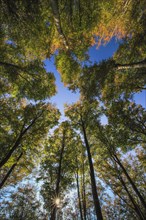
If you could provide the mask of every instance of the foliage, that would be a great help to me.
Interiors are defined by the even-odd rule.
[[[26,220],[30,220],[34,219],[39,220],[45,220],[47,219],[45,213],[43,213],[43,209],[42,211],[40,200],[39,202],[37,198],[37,194],[36,190],[33,185],[27,184],[29,185],[22,185],[17,188],[14,192],[11,193],[9,200],[5,199],[2,203],[0,214],[1,219],[10,220],[21,220],[19,219]]]
[[[72,185],[73,177],[72,177],[75,164],[74,163],[74,158],[73,153],[74,149],[74,144],[77,144],[77,141],[75,141],[73,135],[73,131],[70,127],[68,123],[69,122],[63,122],[59,127],[55,129],[52,135],[50,135],[46,141],[45,146],[45,153],[40,169],[39,176],[38,180],[42,180],[43,182],[41,190],[41,193],[44,199],[45,208],[48,210],[50,216],[53,209],[55,205],[56,207],[55,199],[58,198],[62,201],[65,194],[68,188]]]
[[[0,0],[0,7],[0,38],[0,125],[0,156],[1,178],[0,187],[15,185],[33,172],[35,167],[39,167],[39,175],[37,179],[41,184],[41,191],[44,209],[37,199],[36,190],[30,185],[20,186],[9,195],[7,200],[1,200],[1,219],[47,219],[56,220],[56,213],[62,220],[64,215],[66,219],[79,219],[83,220],[96,218],[100,220],[105,219],[138,219],[142,220],[146,219],[145,184],[145,163],[144,152],[146,141],[146,110],[132,101],[133,95],[145,89],[146,77],[145,71],[146,67],[146,19],[145,0],[138,1],[124,0],[99,1],[95,0],[85,1],[81,0],[71,1],[44,0],[4,1]],[[70,120],[57,124],[61,113],[47,100],[56,93],[54,74],[50,72],[48,73],[44,65],[44,60],[55,55],[55,65],[61,76],[63,83],[70,89],[74,91],[79,90],[80,94],[80,100],[72,105],[66,105],[65,114]],[[99,46],[108,43],[113,37],[119,40],[119,47],[112,58],[98,63],[91,63],[88,53],[89,47],[93,45]],[[108,124],[102,125],[101,116],[105,116]],[[56,203],[58,196],[60,200]]]
[[[27,100],[21,100],[21,102],[17,102],[17,100],[13,98],[9,98],[5,99],[4,98],[0,100],[2,105],[1,106],[1,127],[0,132],[1,140],[1,160],[0,160],[2,167],[4,164],[4,170],[1,170],[2,177],[8,168],[9,169],[16,159],[21,152],[23,152],[23,159],[21,162],[22,169],[20,169],[23,177],[25,175],[27,164],[31,170],[33,166],[37,164],[39,160],[39,156],[43,150],[43,142],[46,137],[49,130],[51,128],[56,124],[60,114],[59,114],[58,110],[48,103],[41,103],[35,104],[27,103]],[[18,172],[18,176],[20,175]]]

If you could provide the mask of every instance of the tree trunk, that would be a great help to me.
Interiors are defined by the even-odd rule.
[[[30,128],[34,125],[36,121],[42,114],[42,113],[40,114],[32,120],[32,121],[28,127],[27,125],[27,129],[26,127],[23,131],[20,132],[19,136],[15,142],[13,146],[2,161],[0,163],[0,168],[4,166],[7,162],[13,153],[19,146],[23,137]]]
[[[11,166],[10,170],[9,170],[4,178],[0,184],[0,190],[2,188],[7,180],[14,169],[21,158],[23,154],[24,153],[21,153],[14,164]]]
[[[57,175],[56,188],[55,192],[56,198],[58,198],[60,189],[61,174],[62,168],[62,162],[63,156],[65,145],[65,130],[63,130],[63,134],[62,143],[60,155],[59,162],[58,172]],[[54,220],[56,219],[57,205],[57,203],[56,205],[54,200],[54,202],[50,220]]]
[[[115,148],[110,144],[109,143],[107,138],[105,137],[106,139],[106,143],[105,140],[101,139],[104,144],[106,145],[109,152],[114,161],[118,164],[124,173],[131,185],[133,189],[137,195],[141,202],[145,210],[146,210],[146,203],[143,197],[136,186],[127,172],[125,168],[122,164],[120,160],[116,154],[116,152],[113,152],[116,150],[110,150]],[[102,134],[103,136],[103,133],[101,129],[100,130],[100,131]]]
[[[85,182],[85,172],[84,161],[84,157],[83,160],[83,171],[82,176],[83,182],[82,187],[83,193],[82,194],[83,202],[83,206],[84,220],[86,220],[86,214],[87,216],[86,211],[86,195]]]
[[[90,151],[90,148],[87,137],[86,132],[83,121],[82,122],[82,128],[83,132],[84,140],[86,146],[88,158],[90,170],[90,175],[91,181],[92,191],[94,204],[97,220],[103,220],[100,204],[97,192],[96,185],[94,170],[93,163],[92,164],[92,159]]]
[[[52,204],[54,205],[52,210],[50,220],[55,220],[56,218],[56,214],[57,210],[56,205]]]
[[[76,179],[77,187],[78,199],[79,205],[80,215],[80,219],[83,220],[82,207],[81,203],[80,190],[79,181],[78,170],[77,168]]]
[[[143,197],[139,191],[136,186],[127,172],[125,168],[120,161],[116,154],[114,154],[115,160],[123,171],[125,175],[130,183],[133,189],[137,195],[140,200],[142,204],[146,211],[146,205],[145,201]]]
[[[130,204],[128,203],[126,199],[123,198],[120,194],[116,192],[117,191],[112,188],[112,183],[110,186],[114,194],[118,196],[126,205],[128,207],[131,209],[132,209],[132,212],[134,210],[135,211],[134,207]]]
[[[136,213],[140,220],[145,220],[145,217],[143,217],[143,214],[142,214],[140,209],[138,205],[136,203],[134,199],[128,189],[122,177],[120,175],[119,179],[124,188],[127,193],[130,200],[134,207],[134,209]]]
[[[50,0],[51,5],[53,14],[56,27],[59,34],[63,41],[64,45],[66,48],[67,49],[68,49],[68,45],[67,40],[63,32],[61,25],[60,16],[58,6],[58,1],[56,0]]]

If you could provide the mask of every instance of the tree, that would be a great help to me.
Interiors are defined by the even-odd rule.
[[[1,143],[1,154],[0,167],[4,167],[4,170],[1,170],[3,176],[5,170],[6,174],[13,164],[17,161],[18,155],[23,154],[23,162],[25,166],[29,160],[31,165],[37,163],[38,157],[41,152],[42,147],[41,147],[44,140],[50,128],[51,128],[56,124],[59,117],[59,113],[58,110],[48,103],[39,103],[37,104],[25,103],[25,101],[18,103],[16,99],[10,98],[8,99],[2,99],[0,100],[2,104],[1,111],[1,131],[0,133],[2,142]]]
[[[70,89],[74,90],[79,89],[80,92],[83,97],[89,100],[92,99],[97,99],[103,102],[106,106],[118,99],[126,99],[131,98],[133,93],[135,92],[139,92],[145,89],[145,61],[143,60],[137,63],[121,64],[116,63],[113,59],[105,60],[98,64],[96,63],[92,65],[88,65],[83,67],[81,71],[80,70],[81,73],[76,81],[70,85]],[[137,66],[138,68],[135,67]]]
[[[124,155],[128,152],[127,151],[125,147],[127,143],[126,142],[126,136],[125,139],[121,141],[123,142],[119,142],[120,138],[119,138],[116,133],[115,137],[114,134],[112,130],[110,132],[110,125],[105,126],[105,128],[102,128],[95,125],[95,129],[94,134],[96,131],[95,139],[92,144],[95,146],[95,151],[96,153],[94,158],[98,161],[97,162],[98,166],[96,168],[98,171],[99,176],[102,177],[99,175],[104,175],[104,179],[109,186],[113,189],[115,186],[119,190],[117,191],[114,190],[114,193],[117,192],[119,193],[117,195],[121,198],[123,194],[119,189],[120,186],[116,186],[116,178],[120,183],[126,192],[131,202],[136,215],[138,215],[139,219],[144,219],[145,213],[145,206],[144,195],[139,184],[140,183],[141,185],[145,184],[140,181],[142,177],[141,174],[140,170],[137,170],[137,177],[140,173],[139,180],[137,180],[137,181],[131,177],[131,169],[129,170],[125,168],[131,166],[131,164],[129,166],[128,162],[123,161],[122,157],[122,153],[123,151]],[[135,163],[137,161],[136,156],[134,159]],[[125,196],[123,199],[124,203],[126,201]],[[131,157],[130,159],[130,163],[133,163],[132,162]],[[108,168],[109,170],[107,175],[107,172]],[[128,202],[125,203],[128,204]],[[103,169],[103,174],[102,172]],[[143,172],[144,174],[144,169]],[[134,197],[136,196],[137,198]],[[136,200],[138,199],[139,201]]]
[[[137,35],[144,36],[145,12],[143,9],[145,4],[144,0],[139,3],[128,1],[124,2],[120,0],[114,0],[110,2],[100,1],[95,0],[89,1],[78,0],[76,1],[44,1],[42,2],[38,0],[32,1],[26,0],[20,3],[19,1],[11,2],[7,2],[1,1],[1,22],[2,26],[1,31],[4,39],[8,42],[13,42],[15,46],[23,50],[23,55],[28,59],[35,60],[36,56],[41,61],[47,57],[49,57],[57,51],[58,49],[60,54],[67,54],[70,60],[72,55],[73,62],[77,62],[79,64],[81,60],[85,59],[85,54],[90,46],[96,44],[101,45],[99,44],[107,42],[113,37],[130,39],[131,37],[135,39],[139,37]],[[68,79],[63,77],[64,83],[68,83]],[[68,69],[68,76],[70,79],[70,69]],[[58,69],[64,69],[64,63],[62,63],[62,67]]]
[[[0,117],[1,126],[0,131],[1,144],[0,149],[1,187],[20,181],[25,176],[31,173],[34,167],[40,163],[40,179],[42,183],[41,192],[48,215],[54,220],[58,214],[62,218],[64,210],[66,219],[73,218],[90,219],[94,217],[98,219],[136,219],[145,220],[145,203],[143,187],[145,183],[144,176],[144,155],[143,150],[146,140],[145,109],[131,102],[132,94],[145,89],[146,47],[146,23],[145,0],[139,1],[124,0],[101,1],[93,0],[87,1],[79,0],[73,1],[69,0],[55,1],[26,0],[17,1],[0,1],[1,24],[0,33],[1,37],[0,48],[1,55],[0,62]],[[79,89],[81,96],[80,101],[66,108],[66,114],[70,120],[62,123],[56,128],[48,133],[50,129],[57,125],[60,114],[56,108],[46,101],[55,93],[54,75],[46,71],[43,63],[45,59],[55,55],[55,63],[64,83],[70,89],[74,90]],[[23,219],[35,219],[46,218],[46,216],[41,216],[35,211],[38,206],[26,201],[25,196],[18,193],[17,197],[16,208],[11,209],[11,204],[4,203],[3,211],[10,210],[8,214],[2,213],[2,218]],[[97,45],[97,47],[110,41],[114,37],[120,40],[118,49],[112,58],[99,63],[91,64],[89,59],[88,50],[91,45]],[[75,189],[74,206],[65,194]],[[107,118],[109,123],[103,127],[100,122],[101,111]],[[107,196],[108,190],[112,192],[114,196]],[[30,199],[35,200],[32,192]],[[90,169],[90,181],[87,175]],[[29,191],[24,189],[26,196]],[[133,157],[128,154],[131,150]]]
[[[41,164],[40,172],[38,180],[43,180],[42,188],[41,189],[41,193],[44,199],[44,204],[47,210],[49,215],[52,220],[56,219],[56,213],[57,213],[60,206],[63,206],[63,201],[66,193],[73,180],[72,173],[73,173],[74,165],[72,150],[73,147],[75,142],[73,138],[73,131],[70,127],[68,122],[67,121],[60,123],[59,127],[54,130],[52,135],[49,136],[48,139],[45,144],[45,154],[43,160]]]
[[[95,114],[99,114],[95,112],[95,109],[97,109],[97,105],[98,103],[94,101],[94,102],[90,104],[90,108],[87,102],[80,102],[74,105],[70,106],[66,109],[66,114],[70,119],[77,129],[78,128],[81,133],[82,133],[87,152],[89,165],[90,169],[90,176],[91,180],[92,192],[96,214],[97,219],[103,219],[100,206],[99,197],[97,193],[95,175],[94,170],[91,153],[90,146],[90,144],[88,136],[88,129],[89,125],[91,125],[93,119],[92,115],[93,114],[92,110],[93,110]],[[96,119],[98,120],[97,117]],[[92,114],[91,113],[92,111]]]
[[[146,134],[145,131],[146,125],[145,121],[146,117],[146,112],[144,108],[140,105],[136,105],[136,103],[128,101],[129,100],[125,101],[120,99],[115,102],[109,107],[106,110],[106,114],[108,118],[109,122],[109,124],[113,127],[115,127],[115,130],[116,134],[120,135],[120,134],[126,137],[127,136],[127,140],[132,144],[141,144],[141,146],[143,146],[145,142],[145,138]]]
[[[2,39],[2,43],[0,47],[1,54],[0,63],[0,76],[1,74],[0,83],[1,87],[0,94],[1,95],[9,94],[10,96],[20,98],[24,98],[36,100],[42,100],[46,98],[50,98],[51,96],[55,94],[56,90],[55,89],[55,79],[53,74],[51,73],[47,73],[46,68],[45,70],[43,62],[37,58],[33,59],[29,58],[26,57],[22,49],[15,45],[15,43],[8,43],[4,40],[6,39]]]

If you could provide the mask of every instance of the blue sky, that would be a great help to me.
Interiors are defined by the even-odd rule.
[[[60,111],[63,115],[64,113],[64,104],[66,103],[70,104],[76,102],[79,98],[79,93],[73,93],[67,89],[61,81],[61,79],[60,75],[57,70],[54,63],[54,58],[53,56],[50,60],[46,60],[45,63],[47,71],[55,73],[54,74],[56,79],[57,93],[56,95],[51,98],[51,102],[55,104],[56,104],[57,108],[59,108]]]
[[[53,102],[58,107],[61,112],[63,117],[64,117],[64,104],[66,103],[71,104],[75,102],[79,99],[79,93],[73,93],[67,89],[61,81],[61,78],[59,74],[56,69],[54,62],[54,58],[53,56],[50,60],[46,60],[45,63],[47,71],[55,73],[54,74],[56,79],[57,93],[54,97],[51,98],[51,102]],[[108,44],[100,46],[98,49],[94,46],[89,49],[89,53],[91,61],[94,62],[100,62],[101,60],[110,58],[114,53],[117,49],[119,44],[115,39],[112,39]],[[137,104],[141,104],[142,106],[146,108],[146,91],[141,91],[143,92],[134,95],[134,100],[135,100]]]

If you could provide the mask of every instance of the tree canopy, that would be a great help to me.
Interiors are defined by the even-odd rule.
[[[112,220],[123,219],[132,220],[137,219],[146,220],[145,179],[146,116],[146,111],[145,107],[135,102],[133,98],[135,94],[146,90],[146,0],[133,1],[129,0],[86,0],[60,0],[38,0],[8,1],[0,0],[0,123],[0,202],[0,219],[5,220],[16,219],[35,220],[58,219],[75,220],[82,219]],[[75,103],[65,105],[65,118],[59,120],[62,116],[57,107],[52,104],[50,100],[57,92],[54,73],[47,71],[44,62],[53,57],[55,66],[58,71],[65,86],[73,92],[79,92],[79,100]],[[101,45],[105,45],[113,39],[117,41],[118,47],[113,56],[100,62],[91,62],[89,50],[93,45],[99,49]],[[103,123],[103,118],[106,118],[106,123]]]

